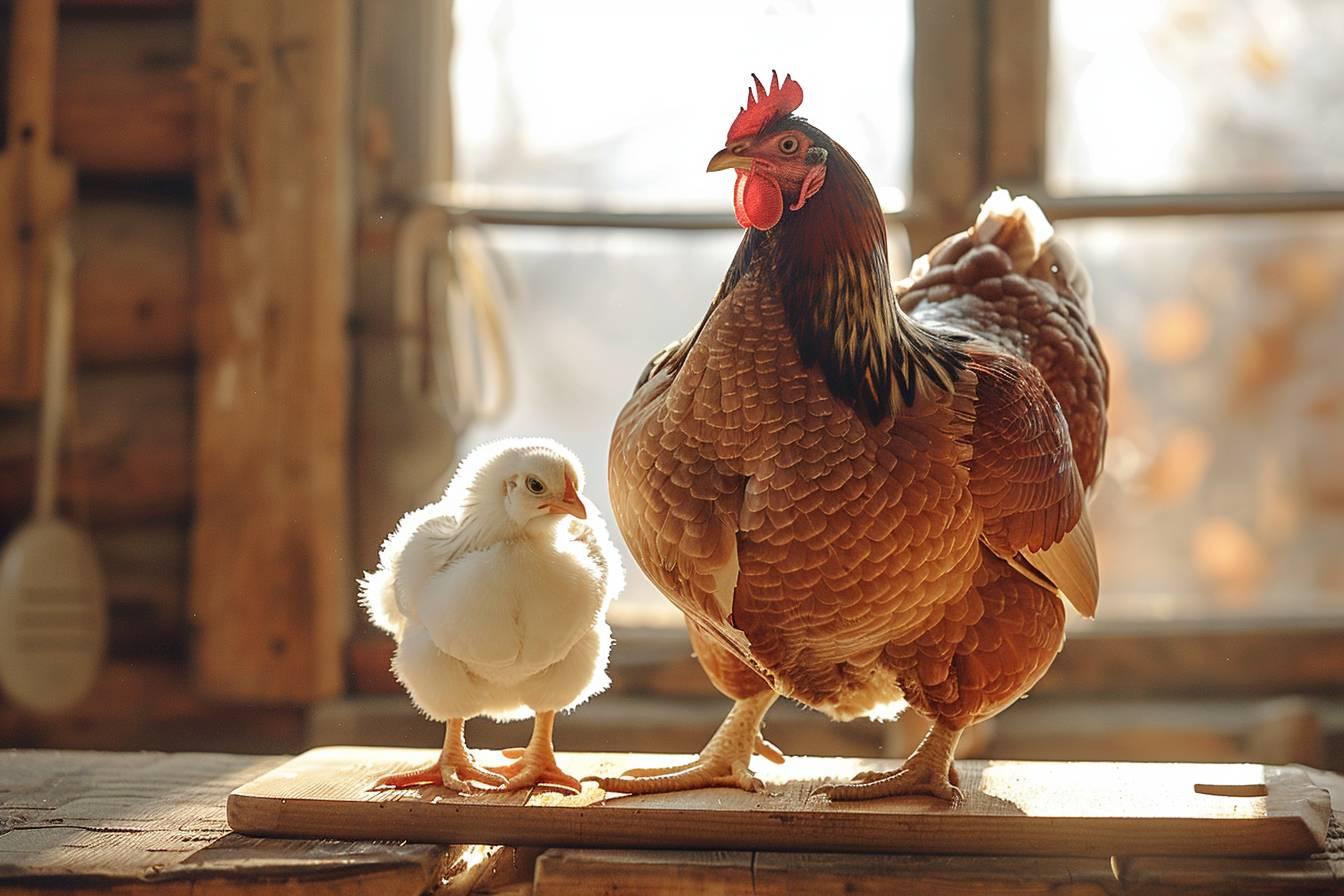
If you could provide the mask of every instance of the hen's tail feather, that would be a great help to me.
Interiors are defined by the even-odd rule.
[[[1049,283],[1063,300],[1077,302],[1089,323],[1094,322],[1091,279],[1069,244],[1056,236],[1053,226],[1035,201],[1024,195],[1013,198],[1005,189],[996,189],[985,201],[971,233],[971,240],[977,244],[994,244],[1009,255],[1014,272]]]

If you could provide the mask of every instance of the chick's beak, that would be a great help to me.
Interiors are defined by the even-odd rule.
[[[748,170],[752,167],[753,162],[751,158],[734,153],[728,148],[724,148],[716,153],[709,162],[706,172],[714,172],[734,168]]]
[[[572,480],[566,477],[564,495],[560,501],[549,505],[550,512],[558,514],[569,514],[579,519],[587,519],[587,513],[586,508],[576,489]]]

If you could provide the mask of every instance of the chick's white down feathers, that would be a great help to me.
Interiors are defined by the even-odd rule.
[[[441,500],[406,514],[381,548],[378,569],[361,581],[361,599],[373,622],[397,639],[393,670],[419,708],[429,717],[442,720],[486,715],[502,720],[573,707],[609,685],[606,668],[611,636],[605,617],[608,604],[624,585],[620,559],[601,519],[589,505],[573,506],[583,485],[583,469],[572,453],[557,443],[542,439],[509,439],[480,446],[463,461]],[[568,511],[555,510],[567,491],[571,497]]]

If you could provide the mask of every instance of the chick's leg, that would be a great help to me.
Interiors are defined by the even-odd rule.
[[[491,771],[499,773],[507,778],[502,785],[503,790],[516,790],[531,787],[553,790],[565,793],[578,793],[582,789],[579,780],[561,770],[558,766],[554,752],[552,737],[555,711],[539,711],[536,715],[531,739],[516,761],[506,766],[492,767]]]
[[[494,786],[504,785],[506,778],[476,765],[465,745],[464,732],[465,720],[458,718],[447,721],[443,748],[437,762],[423,768],[384,776],[375,783],[374,789],[396,789],[427,785],[436,785],[460,792],[473,791],[472,781]]]

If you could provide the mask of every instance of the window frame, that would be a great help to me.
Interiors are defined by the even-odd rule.
[[[1050,27],[1050,0],[913,0],[913,118],[910,190],[906,206],[886,212],[888,223],[903,226],[914,258],[966,224],[995,185],[1031,195],[1054,220],[1289,214],[1344,211],[1344,190],[1274,192],[1108,195],[1053,195],[1046,187]],[[1069,630],[1074,649],[1064,652],[1034,693],[1073,696],[1142,697],[1286,693],[1337,694],[1344,690],[1344,615],[1294,616],[1270,613],[1259,617],[1108,621],[1102,618]],[[638,212],[469,204],[459,201],[446,179],[451,170],[451,124],[446,115],[448,94],[441,71],[426,80],[441,85],[416,99],[434,109],[432,136],[419,150],[434,157],[412,199],[455,220],[504,225],[688,230],[737,229],[730,213]],[[618,692],[667,696],[704,696],[710,686],[694,666],[682,627],[655,628],[618,627],[612,674]],[[355,690],[368,693],[388,690],[387,648],[357,642],[352,651]],[[438,45],[445,49],[451,42],[451,4],[439,6]],[[434,64],[440,66],[447,53],[432,53]]]

